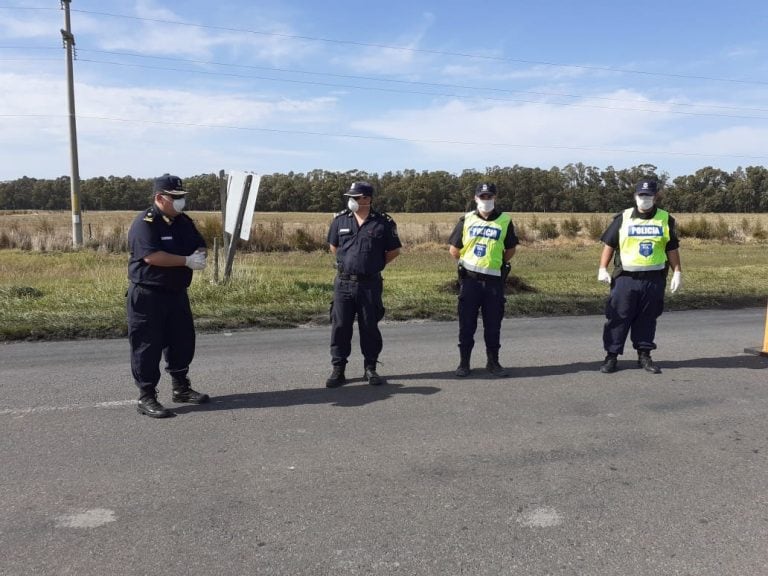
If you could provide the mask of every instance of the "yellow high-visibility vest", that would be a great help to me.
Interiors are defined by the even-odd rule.
[[[503,262],[503,255],[505,251],[504,241],[511,222],[511,217],[503,212],[499,217],[492,221],[482,219],[475,211],[465,214],[459,263],[466,269],[472,271],[493,276],[501,276],[501,269]]]
[[[619,234],[619,247],[621,263],[623,270],[630,272],[661,270],[665,268],[667,260],[665,248],[670,239],[669,220],[669,213],[658,208],[652,219],[632,218],[634,208],[623,211],[622,222]]]

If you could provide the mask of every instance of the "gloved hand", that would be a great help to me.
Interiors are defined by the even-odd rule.
[[[607,270],[607,268],[601,267],[598,271],[597,279],[599,282],[603,282],[610,285],[612,279],[610,274]]]
[[[682,286],[682,280],[680,271],[674,271],[670,284],[670,289],[672,293],[677,292]]]
[[[185,265],[189,268],[193,270],[201,270],[206,267],[207,261],[206,253],[201,251],[197,251],[192,254],[186,257]]]

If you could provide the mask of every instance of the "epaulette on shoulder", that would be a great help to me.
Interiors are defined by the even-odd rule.
[[[348,209],[345,209],[339,212],[334,215],[334,218],[337,218],[341,216],[348,215],[352,212]]]
[[[390,222],[394,222],[393,218],[387,213],[385,212],[378,212],[378,213],[385,221]]]
[[[144,221],[152,223],[153,222],[155,217],[155,213],[153,208],[149,208],[145,213],[144,217],[143,218]]]

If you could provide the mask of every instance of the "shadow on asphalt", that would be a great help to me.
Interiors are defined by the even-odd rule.
[[[265,408],[320,404],[329,404],[341,407],[356,407],[387,399],[396,395],[406,394],[429,395],[439,392],[440,388],[428,386],[408,387],[394,383],[376,387],[366,385],[357,385],[363,380],[349,380],[347,385],[337,389],[315,388],[246,393],[217,396],[212,397],[209,403],[201,405],[184,405],[172,409],[175,414],[224,410]]]
[[[736,356],[699,358],[680,360],[661,360],[655,359],[655,363],[663,370],[670,370],[684,368],[701,368],[724,369],[742,368],[755,369],[765,369],[768,365],[768,361],[758,356],[739,355]],[[510,370],[513,377],[538,377],[562,375],[576,373],[585,371],[598,372],[602,359],[594,362],[577,362],[569,364],[525,367],[518,367],[512,366]],[[634,354],[627,354],[619,357],[618,370],[639,370]]]

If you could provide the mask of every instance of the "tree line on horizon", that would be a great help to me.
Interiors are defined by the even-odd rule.
[[[263,212],[336,212],[346,205],[342,195],[353,181],[364,180],[371,182],[375,189],[374,208],[389,212],[462,212],[470,208],[475,187],[481,182],[493,182],[497,185],[499,209],[513,212],[618,212],[631,205],[635,183],[644,178],[656,178],[662,187],[662,206],[673,212],[726,212],[747,213],[768,212],[768,168],[761,166],[750,166],[730,172],[707,166],[698,170],[693,174],[671,178],[649,163],[618,170],[610,166],[604,169],[578,163],[547,169],[523,167],[488,167],[484,171],[466,170],[457,175],[444,171],[425,171],[407,170],[378,174],[361,171],[333,172],[319,169],[304,173],[262,175],[255,210]],[[110,176],[81,179],[80,200],[82,210],[142,210],[151,203],[152,178]],[[26,177],[0,183],[0,210],[70,210],[70,177],[63,176],[55,179],[38,179]],[[208,173],[183,178],[188,193],[187,210],[212,211],[221,210],[221,182],[218,174]]]

